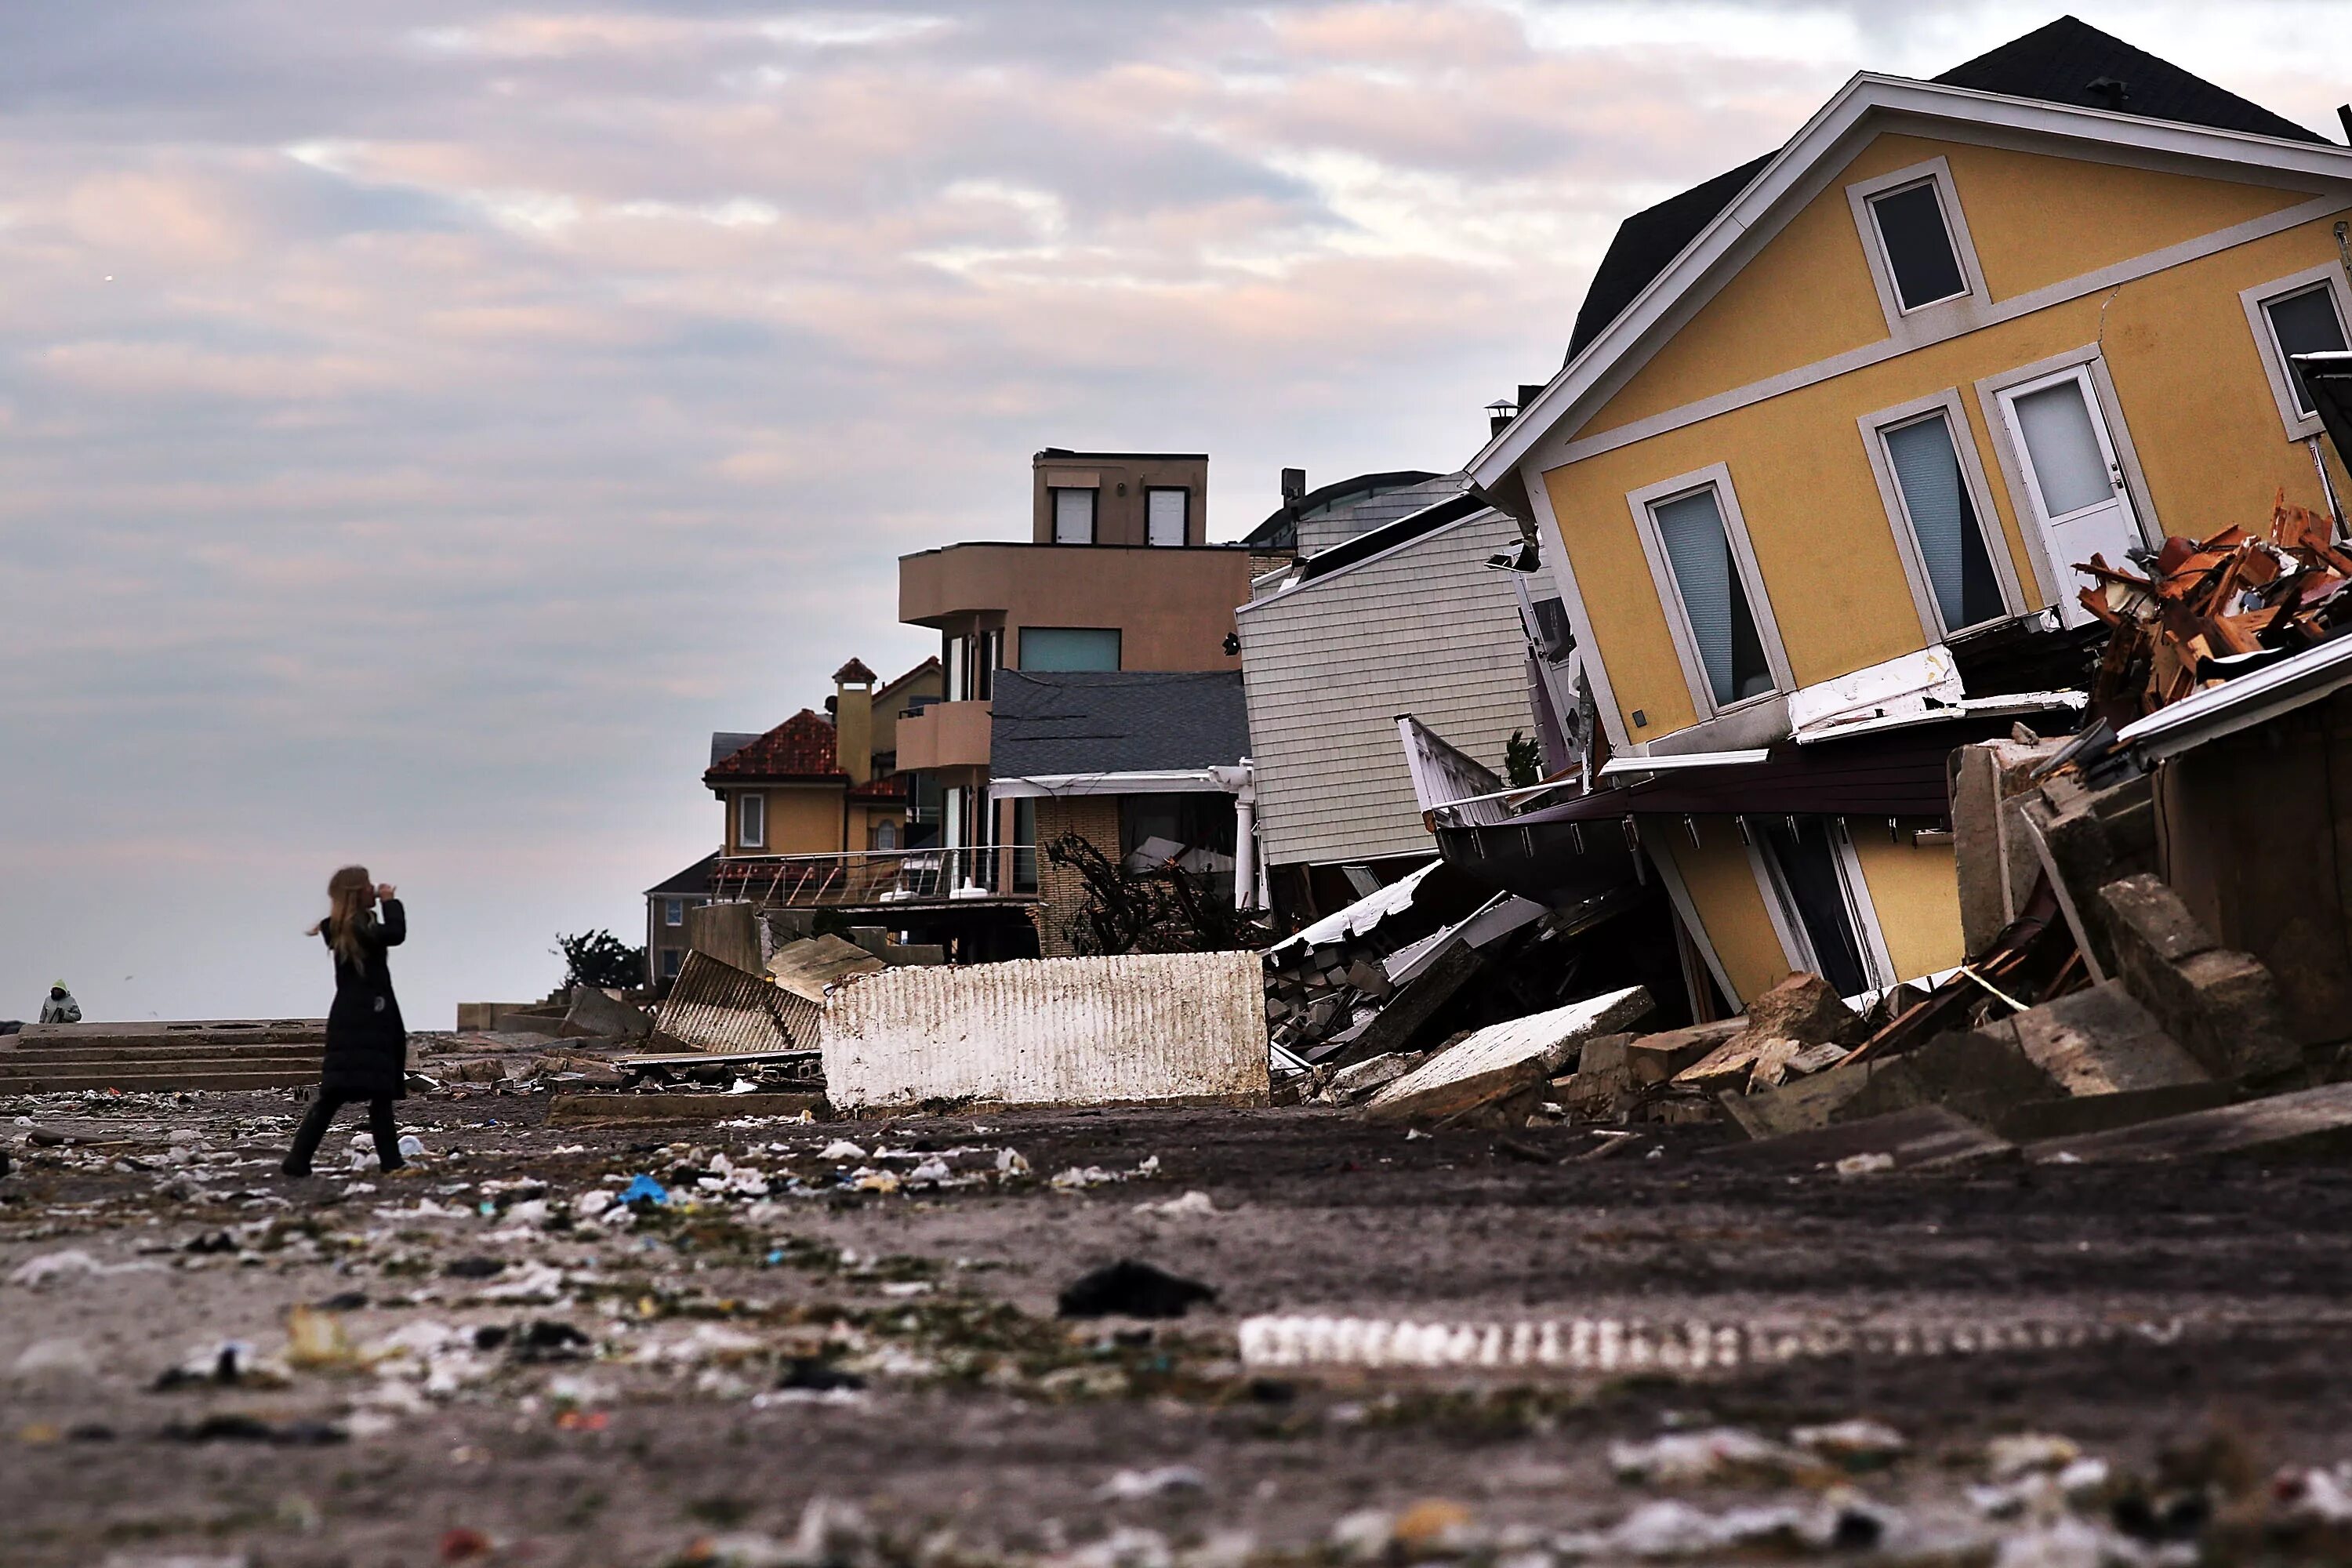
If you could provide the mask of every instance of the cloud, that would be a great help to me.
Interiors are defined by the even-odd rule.
[[[635,893],[708,852],[718,825],[698,770],[708,730],[761,728],[818,699],[846,656],[898,669],[930,649],[895,618],[895,557],[938,542],[1025,531],[1028,454],[1045,444],[1209,450],[1212,532],[1233,538],[1271,507],[1280,466],[1314,474],[1458,464],[1482,437],[1484,403],[1556,365],[1586,279],[1620,216],[1778,143],[1855,68],[1935,71],[2048,19],[2047,7],[1607,0],[984,0],[794,7],[762,0],[354,0],[331,6],[129,0],[0,9],[0,434],[9,456],[0,491],[0,728],[10,809],[0,836],[0,1017],[28,1010],[53,971],[73,974],[94,1015],[315,1011],[327,976],[300,931],[333,865],[362,858],[413,895],[419,935],[399,964],[415,1023],[442,1023],[457,996],[530,996],[554,982],[553,933],[642,919]],[[2093,6],[2088,17],[2315,125],[2332,123],[2312,5]]]

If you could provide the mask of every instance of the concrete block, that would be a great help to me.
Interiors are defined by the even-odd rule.
[[[1644,1037],[1628,1033],[1613,1033],[1593,1037],[1581,1043],[1576,1057],[1576,1071],[1622,1076],[1629,1075],[1627,1049],[1631,1043]]]
[[[2095,1096],[2210,1081],[2212,1075],[2167,1034],[2121,982],[2107,982],[2044,1004],[2011,1019],[2020,1047],[2069,1095]]]
[[[2162,1028],[2210,1074],[2223,1079],[2281,1073],[2299,1064],[2301,1052],[2287,1034],[2275,981],[2252,955],[2220,949],[2168,887],[2152,876],[2138,876],[2102,888],[2101,902],[2123,984]]]
[[[730,901],[689,908],[687,911],[684,929],[688,950],[703,952],[735,969],[757,973],[761,967],[761,940],[752,904]]]
[[[569,1037],[603,1037],[633,1040],[643,1039],[652,1032],[653,1016],[628,1004],[615,1000],[598,988],[584,985],[574,987],[570,1005],[558,1032]]]
[[[877,958],[881,957],[885,947],[889,942],[889,933],[887,928],[879,926],[863,925],[849,927],[846,934],[850,942]]]
[[[827,986],[836,984],[852,975],[877,973],[887,966],[884,959],[841,937],[829,935],[793,943],[776,952],[766,965],[766,973],[779,986],[814,1004],[824,1004]]]
[[[2061,1091],[2050,1074],[2032,1061],[2021,1047],[2013,1022],[2003,1020],[1977,1029],[1942,1034],[1879,1066],[1861,1089],[1832,1112],[1832,1121],[1857,1121],[1919,1106],[1940,1106],[1972,1121],[1990,1122],[2002,1110],[2018,1104],[2057,1097]]]
[[[1477,1106],[1540,1089],[1578,1047],[1596,1035],[1619,1030],[1651,1011],[1654,1002],[1644,987],[1633,986],[1478,1031],[1381,1091],[1367,1107],[1367,1117],[1376,1121],[1434,1121],[1451,1117]]]
[[[1822,977],[1802,973],[1790,974],[1752,1000],[1746,1012],[1748,1030],[1759,1036],[1792,1040],[1807,1046],[1832,1042],[1850,1045],[1859,1044],[1861,1020]]]
[[[1667,1082],[1677,1073],[1702,1059],[1726,1041],[1743,1032],[1747,1026],[1745,1018],[1735,1018],[1637,1037],[1626,1046],[1626,1061],[1636,1081],[1644,1085]]]
[[[1736,1125],[1752,1141],[1774,1138],[1829,1126],[1839,1110],[1868,1086],[1881,1064],[1865,1062],[1786,1083],[1780,1087],[1751,1094],[1724,1092],[1717,1100]]]

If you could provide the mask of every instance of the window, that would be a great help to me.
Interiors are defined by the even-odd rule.
[[[1182,488],[1150,488],[1146,490],[1148,543],[1156,547],[1181,547],[1187,542],[1190,490]]]
[[[1000,627],[963,636],[949,636],[944,639],[945,701],[988,700],[992,695],[992,671],[1001,665],[1003,634]]]
[[[871,847],[876,850],[884,852],[894,851],[898,847],[898,826],[897,822],[885,818],[873,827]]]
[[[674,980],[678,976],[682,963],[682,950],[675,948],[661,949],[661,973],[665,979]]]
[[[1115,671],[1120,668],[1121,633],[1118,628],[1030,627],[1019,630],[1020,668],[1031,671]]]
[[[1738,562],[1735,559],[1715,484],[1710,483],[1685,494],[1650,503],[1650,512],[1683,608],[1714,705],[1721,709],[1775,689]]]
[[[1055,530],[1054,540],[1056,544],[1092,544],[1096,541],[1097,491],[1091,489],[1055,488],[1051,490]]]
[[[2295,356],[2311,353],[2346,352],[2347,345],[2347,334],[2332,289],[2326,283],[2267,302],[2264,306],[2275,343],[2287,364],[2295,411],[2305,417],[2315,416],[2317,409],[2299,370],[2292,363]]]
[[[668,927],[682,927],[686,903],[682,899],[667,899],[664,903],[663,924]]]
[[[1033,797],[1018,797],[1013,803],[1013,891],[1032,894],[1038,890],[1036,800]]]
[[[764,848],[764,795],[746,794],[738,797],[738,836],[740,847],[745,848]]]
[[[1873,220],[1902,310],[1906,312],[1966,294],[1969,289],[1945,215],[1937,181],[1932,177],[1868,198]]]
[[[2119,567],[2164,531],[2152,517],[2145,531],[2141,524],[2143,490],[2135,495],[2136,479],[2127,470],[2127,434],[2116,416],[2113,394],[2095,344],[1978,384],[1990,425],[2008,438],[2002,455],[2021,527],[2041,557],[2053,607],[2068,627],[2085,626],[2095,618],[2079,595],[2095,582],[2076,569],[2097,558]]]
[[[2352,337],[2346,325],[2352,317],[2352,295],[2346,292],[2341,269],[2331,263],[2245,290],[2241,297],[2289,438],[2306,439],[2321,430],[2313,397],[2291,361],[2302,354],[2346,351]]]
[[[2003,616],[2008,609],[1970,484],[1963,471],[1948,411],[1939,409],[1921,418],[1883,427],[1877,433],[1896,494],[1900,520],[1907,529],[1944,631],[1948,634]]]

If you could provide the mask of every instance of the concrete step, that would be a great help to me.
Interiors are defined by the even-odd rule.
[[[174,1070],[157,1072],[63,1071],[33,1077],[0,1079],[0,1096],[114,1089],[128,1093],[152,1093],[194,1090],[256,1090],[311,1086],[320,1080],[317,1068],[305,1068]]]
[[[237,1060],[261,1064],[301,1060],[318,1061],[324,1052],[321,1045],[266,1045],[255,1046],[184,1045],[128,1047],[80,1045],[47,1044],[0,1053],[0,1071],[23,1064],[86,1063],[145,1063],[169,1065],[190,1061]]]

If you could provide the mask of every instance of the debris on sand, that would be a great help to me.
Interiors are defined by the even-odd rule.
[[[1144,1261],[1122,1259],[1081,1276],[1061,1292],[1057,1300],[1058,1314],[1066,1318],[1129,1317],[1152,1319],[1183,1318],[1192,1306],[1213,1301],[1218,1292],[1211,1287],[1170,1273]]]

